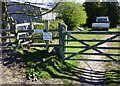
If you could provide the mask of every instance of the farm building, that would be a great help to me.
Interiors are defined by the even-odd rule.
[[[8,7],[8,9],[9,13],[22,12],[29,14],[41,14],[41,10],[43,12],[48,10],[52,9],[52,8],[46,5],[42,4],[30,4],[27,2],[26,4],[28,5],[18,5],[20,6],[16,5],[17,2],[13,1],[15,2],[11,1],[7,3],[9,3],[9,5],[12,4],[12,5]],[[27,23],[32,21],[33,22],[40,22],[42,19],[51,20],[55,19],[56,15],[56,13],[48,13],[48,14],[41,16],[29,16],[22,14],[13,14],[9,17],[13,17],[13,18],[18,24],[21,23]],[[18,2],[20,3],[25,3],[23,2]]]

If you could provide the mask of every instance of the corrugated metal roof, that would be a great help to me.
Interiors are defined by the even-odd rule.
[[[9,2],[16,2],[29,4],[37,7],[49,10],[50,10],[52,9],[53,8],[44,4],[39,3],[35,4],[30,2],[26,2],[19,0],[9,0]]]

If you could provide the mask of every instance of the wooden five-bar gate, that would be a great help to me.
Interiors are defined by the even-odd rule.
[[[68,60],[79,60],[96,61],[102,61],[106,62],[113,61],[120,61],[117,59],[113,57],[115,56],[119,58],[120,56],[120,31],[115,32],[114,30],[114,32],[106,31],[66,31],[66,29],[61,28],[60,33],[60,54],[63,59]],[[107,57],[111,60],[105,60],[83,59],[81,57],[79,58],[75,58],[76,55],[88,55],[105,56]],[[93,38],[95,39],[89,39],[91,38],[86,39],[85,36],[86,35],[90,36],[92,35],[97,36],[101,35],[103,36],[100,36],[104,38],[97,39]],[[80,37],[78,38],[74,36],[77,35],[81,35],[79,34],[84,35],[84,38],[83,39],[79,39]],[[78,43],[76,46],[76,42],[78,42],[83,45],[78,46]],[[95,51],[93,52],[86,52],[90,50],[91,50],[91,49]],[[74,49],[78,49],[80,51],[75,52]],[[91,45],[90,43],[94,43],[92,42],[96,42],[95,44]],[[114,44],[115,42],[115,46],[111,46],[113,42]],[[115,52],[107,52],[111,50],[113,51],[117,51]],[[70,42],[75,42],[73,43],[72,44],[72,45],[69,44]],[[71,51],[68,49],[72,49]],[[107,43],[108,45],[105,44]],[[87,43],[88,41],[89,43]],[[105,51],[106,50],[108,51]]]

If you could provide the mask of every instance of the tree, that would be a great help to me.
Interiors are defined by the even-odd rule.
[[[118,24],[120,24],[120,2],[119,4],[118,11],[119,9],[118,14]]]
[[[8,17],[7,8],[7,2],[1,2],[0,0],[0,2],[2,6],[2,16],[1,14],[2,18],[1,21],[2,19],[2,29],[6,29],[7,25],[7,15]],[[2,32],[1,36],[2,34],[2,36],[6,36],[6,32]],[[6,38],[1,38],[2,42],[5,42],[6,40]]]
[[[106,16],[107,12],[107,7],[105,2],[86,2],[82,5],[85,7],[85,10],[87,14],[87,21],[86,26],[91,27],[92,27],[92,23],[95,22],[96,17],[101,16]]]
[[[76,27],[82,25],[86,23],[86,14],[83,7],[81,7],[83,6],[78,3],[70,2],[63,2],[58,6],[57,11],[58,12],[61,19],[63,19],[63,20],[68,27],[69,30],[72,30]]]
[[[108,11],[107,12],[108,17],[109,15],[110,23],[111,28],[112,27],[116,27],[118,22],[119,22],[120,17],[118,16],[120,15],[119,11],[120,11],[119,7],[119,3],[117,2],[107,2]]]
[[[91,27],[93,22],[95,22],[96,17],[101,16],[108,16],[110,20],[110,23],[111,27],[116,27],[117,25],[118,20],[119,22],[119,5],[117,1],[115,2],[86,2],[82,5],[85,7],[85,11],[86,11],[88,17],[87,20],[86,26]],[[106,0],[108,1],[110,0]]]

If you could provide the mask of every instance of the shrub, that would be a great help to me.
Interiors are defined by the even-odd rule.
[[[86,23],[86,11],[85,13],[84,9],[81,4],[76,3],[72,2],[62,2],[58,7],[56,10],[58,11],[59,15],[63,20],[68,27],[68,30],[72,30],[76,28],[78,26],[82,25]]]

